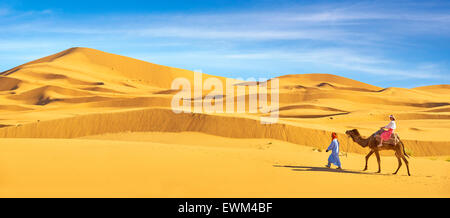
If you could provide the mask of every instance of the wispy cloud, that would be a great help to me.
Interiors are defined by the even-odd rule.
[[[409,64],[409,67],[405,68],[400,68],[395,65],[399,62],[390,59],[386,59],[382,57],[376,57],[376,55],[370,55],[359,53],[345,49],[319,49],[317,50],[308,50],[296,53],[282,52],[259,53],[241,54],[234,54],[224,55],[224,57],[234,59],[257,60],[272,61],[276,62],[281,60],[293,63],[306,63],[323,66],[334,69],[338,71],[345,70],[357,73],[394,77],[400,77],[404,79],[409,79],[413,78],[418,79],[436,79],[448,77],[443,71],[443,67],[435,63],[431,63]]]

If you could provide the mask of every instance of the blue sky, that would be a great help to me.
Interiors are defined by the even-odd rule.
[[[258,78],[268,78],[288,74],[315,73],[329,73],[343,76],[383,87],[412,87],[436,84],[450,84],[450,2],[446,1],[291,1],[285,0],[271,1],[263,0],[235,1],[231,0],[163,1],[84,1],[19,1],[1,0],[0,8],[0,72],[23,63],[73,47],[88,47],[160,64],[192,70],[201,70],[205,73],[229,77]]]

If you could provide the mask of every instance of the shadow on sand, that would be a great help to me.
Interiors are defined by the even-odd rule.
[[[387,174],[378,173],[366,172],[358,171],[344,170],[346,169],[341,170],[330,168],[323,167],[303,166],[299,166],[279,165],[272,165],[275,167],[279,167],[290,168],[294,171],[300,171],[319,172],[324,172],[343,173],[353,174],[370,175],[389,175]]]

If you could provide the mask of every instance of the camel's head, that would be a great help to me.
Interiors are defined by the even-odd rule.
[[[351,130],[347,130],[345,133],[349,136],[353,137],[356,136],[360,136],[360,134],[358,130],[357,129],[353,129]]]
[[[346,133],[346,135],[350,136],[352,140],[358,144],[363,147],[367,147],[368,145],[368,140],[367,140],[363,138],[362,137],[357,129],[351,129],[353,130],[348,130],[344,133]]]

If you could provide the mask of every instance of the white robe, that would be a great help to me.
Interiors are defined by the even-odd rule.
[[[339,167],[341,167],[341,163],[339,157],[339,143],[337,139],[333,139],[331,143],[327,149],[327,150],[331,150],[332,152],[329,157],[328,159],[328,163],[331,164],[333,164]]]

